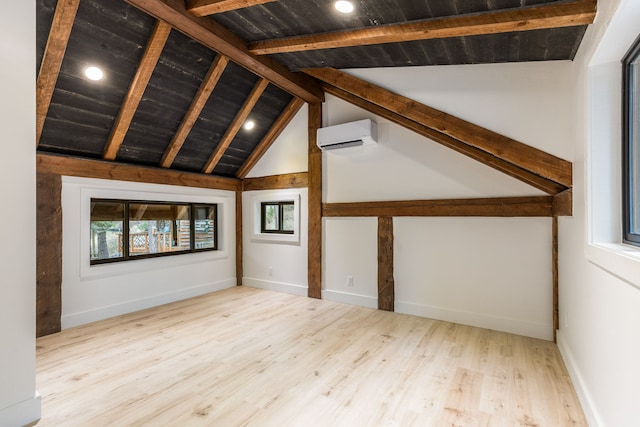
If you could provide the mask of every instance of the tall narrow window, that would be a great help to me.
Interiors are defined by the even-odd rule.
[[[623,193],[624,231],[623,240],[628,243],[640,246],[640,37],[623,60],[623,186]]]
[[[97,201],[91,200],[91,207],[90,234],[90,261],[107,260],[116,260],[124,257],[125,250],[123,237],[125,214],[125,205],[123,202],[111,201]]]
[[[261,232],[265,233],[294,234],[294,208],[295,210],[294,201],[282,201],[278,202],[261,202]]]
[[[204,206],[198,205],[194,205],[194,242],[196,250],[207,249],[213,249],[217,247],[216,221],[217,213],[217,206],[213,205],[208,205]]]

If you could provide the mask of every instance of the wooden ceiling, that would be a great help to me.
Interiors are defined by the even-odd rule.
[[[356,10],[347,16],[334,12],[332,0],[72,0],[37,0],[37,50],[38,54],[37,111],[37,149],[42,152],[243,179],[304,103],[322,102],[327,85],[313,69],[379,67],[561,60],[573,59],[588,24],[594,20],[597,0],[398,0],[355,0]],[[97,65],[104,70],[105,78],[95,83],[83,76],[87,65]],[[250,132],[242,127],[248,119],[256,124]],[[366,93],[358,104],[367,108]]]

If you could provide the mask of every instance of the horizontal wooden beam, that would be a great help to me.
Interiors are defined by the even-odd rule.
[[[553,196],[534,196],[528,197],[493,198],[425,200],[345,203],[324,203],[322,209],[322,217],[405,217],[410,216],[423,217],[553,217]]]
[[[103,157],[106,160],[114,160],[125,138],[137,109],[162,52],[171,31],[171,26],[159,20],[155,26],[133,80],[116,119],[109,138],[104,148]]]
[[[109,161],[92,160],[38,153],[37,158],[37,171],[41,173],[49,173],[70,176],[127,181],[181,186],[236,191],[241,190],[242,181],[234,178],[219,177],[195,173],[181,172],[159,168],[128,165]]]
[[[556,194],[566,190],[566,187],[553,181],[523,169],[487,152],[472,146],[407,118],[395,112],[389,110],[327,84],[325,88],[327,93],[334,95],[348,102],[404,127],[473,159],[549,194]]]
[[[260,55],[323,49],[330,49],[355,46],[457,37],[525,31],[592,24],[596,14],[596,0],[577,0],[568,2],[557,2],[527,7],[435,18],[399,24],[390,24],[349,30],[299,36],[255,42],[249,46],[249,52]]]
[[[295,97],[287,106],[273,125],[258,145],[253,151],[235,175],[242,180],[259,161],[268,150],[278,137],[291,121],[296,114],[304,104],[305,102]]]
[[[298,173],[294,173],[252,178],[245,178],[243,181],[243,191],[266,190],[285,189],[300,188],[304,188],[308,187],[308,172],[300,172]]]
[[[50,32],[48,38],[37,79],[36,86],[36,147],[38,146],[43,130],[44,124],[54,91],[68,42],[79,5],[80,0],[59,0],[56,6]]]
[[[276,0],[194,0],[187,3],[187,10],[195,16],[205,16],[253,6],[272,2]]]
[[[246,42],[230,31],[210,18],[206,17],[197,17],[186,11],[185,0],[124,0],[128,3],[148,14],[171,25],[177,30],[207,47],[216,51],[261,77],[265,78],[285,91],[308,102],[320,102],[324,101],[324,95],[318,83],[301,73],[292,73],[281,64],[267,57],[259,57],[249,53]]]
[[[520,169],[527,172],[523,178],[528,180],[528,175],[533,174],[555,183],[560,188],[553,195],[572,186],[572,163],[487,129],[418,102],[338,70],[330,68],[305,70],[307,73],[325,82],[325,91],[329,87],[334,87],[365,101],[369,104],[374,104],[403,118],[433,130],[437,133],[457,140],[465,145],[484,152],[514,166],[513,173],[517,174]]]

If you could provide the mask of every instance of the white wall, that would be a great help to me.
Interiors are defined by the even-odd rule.
[[[3,153],[0,157],[0,194],[5,203],[0,218],[3,225],[3,243],[0,247],[0,375],[0,426],[19,426],[40,419],[40,399],[35,390],[35,225],[35,78],[35,2],[16,2],[3,2],[0,15],[0,53],[4,65],[0,71],[0,117],[2,128],[0,143]]]
[[[105,180],[63,177],[62,199],[63,223],[62,327],[66,328],[230,287],[236,286],[235,263],[235,192]],[[92,198],[106,198],[204,203],[218,203],[219,250],[215,251],[90,266],[89,259],[90,200]]]
[[[552,339],[551,219],[538,218],[394,218],[396,311],[463,323],[546,339]],[[354,70],[350,73],[396,92],[567,159],[571,160],[572,65],[568,62]],[[493,197],[543,195],[540,191],[418,135],[329,95],[323,111],[325,124],[330,125],[370,117],[379,124],[379,141],[377,145],[333,151],[324,154],[324,201],[330,202]],[[364,305],[373,306],[371,299],[377,297],[376,221],[369,218],[347,220],[325,219],[324,245],[325,253],[323,297],[345,296]],[[354,275],[354,286],[345,288],[346,275]],[[334,256],[335,250],[344,255]]]
[[[308,163],[307,153],[308,149],[307,139],[308,108],[306,103],[299,111],[260,160],[249,172],[247,177],[262,177],[266,176],[307,171]]]
[[[293,294],[306,296],[308,292],[307,270],[308,226],[308,190],[304,189],[299,189],[264,191],[248,191],[243,193],[243,285],[279,291]],[[295,235],[291,238],[260,234],[260,225],[259,206],[262,201],[282,201],[294,199],[299,220]]]
[[[636,0],[599,0],[597,22],[589,28],[573,66],[575,85],[574,107],[575,113],[574,126],[574,217],[560,220],[560,318],[559,347],[567,365],[591,426],[610,426],[614,427],[637,426],[639,422],[638,407],[640,400],[640,288],[640,250],[621,245],[620,218],[620,164],[621,136],[620,105],[621,69],[620,60],[640,32],[640,3]]]
[[[538,218],[499,219],[449,218],[395,218],[395,248],[396,310],[547,339],[552,339],[551,220]],[[399,93],[570,160],[572,155],[572,65],[568,62],[349,70],[353,74]],[[323,108],[323,123],[329,125],[365,118],[375,119],[379,127],[379,141],[377,145],[323,153],[323,201],[331,203],[366,201],[542,195],[540,191],[381,118],[329,95]],[[323,298],[377,308],[377,222],[375,218],[324,218],[323,223]],[[306,111],[301,111],[249,176],[262,176],[306,170]],[[299,251],[294,256],[290,247],[251,243],[245,235],[244,277],[266,282],[278,282],[268,276],[268,269],[277,259],[289,260],[299,269],[295,277],[285,280],[290,291],[294,280],[306,285],[306,252]],[[252,205],[244,198],[244,229],[250,226],[248,215]],[[353,286],[347,281],[353,276]]]

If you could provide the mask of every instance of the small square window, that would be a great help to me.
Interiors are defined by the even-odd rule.
[[[295,228],[294,201],[281,201],[277,202],[261,202],[261,232],[264,233],[289,234],[293,234]]]

